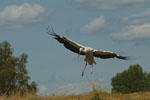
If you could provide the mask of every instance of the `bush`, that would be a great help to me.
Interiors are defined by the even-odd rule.
[[[21,91],[21,95],[23,95],[28,89],[28,91],[32,91],[32,93],[36,93],[37,89],[37,86],[35,82],[33,82],[30,84],[29,85],[28,80],[31,78],[28,75],[26,68],[27,58],[27,54],[21,54],[21,56],[17,57],[16,58],[13,54],[13,48],[11,48],[11,46],[7,41],[3,41],[5,42],[0,43],[0,95],[9,95],[13,93],[15,93],[19,91]]]
[[[95,95],[89,100],[105,100],[100,98],[98,93],[93,94]]]
[[[116,76],[112,78],[112,80],[111,84],[113,88],[112,89],[113,93],[115,90],[116,92],[127,93],[139,92],[144,91],[150,91],[150,73],[143,72],[142,67],[138,64],[133,65],[129,66],[129,69],[124,71],[121,73],[117,73],[117,75]]]

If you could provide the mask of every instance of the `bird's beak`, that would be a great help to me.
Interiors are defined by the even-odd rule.
[[[78,57],[79,59],[80,53],[80,52],[79,50]]]

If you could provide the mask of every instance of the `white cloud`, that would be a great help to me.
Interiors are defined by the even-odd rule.
[[[128,6],[132,7],[145,4],[148,2],[150,2],[149,0],[74,0],[75,3],[76,1],[76,3],[84,5],[89,7],[90,8],[100,10],[108,10],[115,9],[119,7]]]
[[[148,9],[143,12],[136,14],[132,15],[132,17],[145,17],[150,16],[150,9]]]
[[[38,4],[34,4],[32,5],[28,3],[23,3],[23,4],[19,6],[17,5],[10,5],[5,7],[4,10],[0,11],[0,26],[10,27],[13,26],[14,28],[17,27],[22,27],[24,23],[25,24],[37,22],[41,20],[41,15],[45,12],[45,8]]]
[[[147,24],[137,25],[133,25],[127,28],[126,29],[125,31],[117,33],[112,35],[113,37],[118,39],[121,40],[132,40],[137,39],[150,38],[150,25],[148,22]]]
[[[101,16],[93,20],[89,23],[85,25],[82,27],[81,26],[80,32],[83,33],[87,33],[94,32],[100,29],[105,23],[105,17],[103,16]]]
[[[122,22],[127,25],[140,25],[144,24],[148,22],[150,22],[150,8],[149,8],[145,10],[140,11],[142,12],[135,13],[129,16],[129,15],[122,18]]]

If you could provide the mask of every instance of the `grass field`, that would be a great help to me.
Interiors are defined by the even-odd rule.
[[[150,100],[150,92],[144,92],[134,93],[124,94],[114,93],[110,93],[98,91],[92,91],[92,92],[80,94],[78,95],[62,95],[58,96],[54,94],[52,95],[47,96],[33,95],[28,94],[27,96],[23,97],[17,95],[8,97],[1,96],[0,99],[1,100]]]

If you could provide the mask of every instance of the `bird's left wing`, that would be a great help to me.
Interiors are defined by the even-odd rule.
[[[127,60],[129,58],[127,57],[121,56],[115,53],[109,51],[95,50],[94,49],[93,55],[96,57],[103,58],[101,59],[114,58],[115,57],[119,59]]]
[[[63,44],[64,46],[65,47],[70,50],[74,52],[75,53],[79,53],[79,49],[82,48],[83,48],[85,47],[73,41],[62,36],[57,35],[52,29],[52,32],[49,32],[47,33],[55,37],[53,38],[55,39],[59,42]],[[84,55],[83,51],[82,53],[81,51],[81,55]]]

